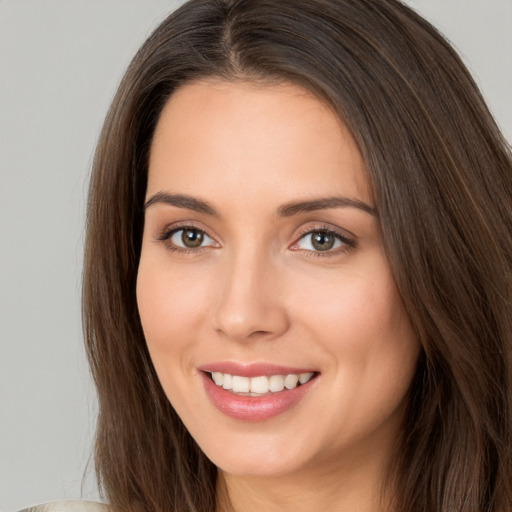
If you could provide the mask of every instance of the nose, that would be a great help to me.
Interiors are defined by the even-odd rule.
[[[283,335],[289,327],[289,320],[285,305],[283,289],[279,270],[268,255],[258,254],[254,251],[251,255],[243,254],[233,255],[226,264],[223,272],[218,277],[221,282],[219,289],[218,301],[214,309],[214,327],[216,332],[223,336],[238,342],[243,342],[259,339],[271,340]]]

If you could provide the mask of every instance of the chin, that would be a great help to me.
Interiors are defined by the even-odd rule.
[[[317,443],[287,436],[283,440],[282,436],[252,432],[256,435],[234,436],[218,436],[215,443],[208,442],[209,440],[199,439],[199,445],[206,455],[221,471],[231,475],[247,477],[280,477],[299,472],[311,464],[315,454],[310,450]],[[309,448],[306,452],[305,447]]]

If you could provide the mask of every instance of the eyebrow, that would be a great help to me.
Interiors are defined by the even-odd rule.
[[[350,207],[359,209],[373,216],[377,216],[376,209],[362,201],[341,196],[330,196],[332,197],[320,198],[311,200],[294,202],[288,203],[280,207],[277,214],[282,217],[287,217],[303,213],[326,209],[345,207]]]
[[[332,197],[320,198],[311,200],[291,202],[280,207],[277,212],[279,217],[288,217],[303,213],[326,209],[346,207],[350,207],[359,209],[373,216],[377,216],[375,208],[367,204],[362,201],[341,196],[330,196]],[[166,204],[177,207],[191,210],[208,215],[216,217],[220,216],[213,206],[208,202],[183,194],[171,194],[164,192],[158,192],[149,198],[144,205],[144,210],[155,204]]]
[[[180,194],[170,194],[163,192],[158,192],[149,198],[144,205],[144,210],[155,204],[166,204],[177,207],[191,210],[211,216],[217,217],[220,216],[210,203],[193,197],[188,195]]]

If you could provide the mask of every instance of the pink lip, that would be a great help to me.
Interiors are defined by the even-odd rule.
[[[293,389],[256,397],[245,395],[237,395],[216,385],[210,378],[210,372],[217,371],[230,374],[251,377],[265,375],[281,375],[304,373],[308,371],[291,368],[262,364],[241,365],[234,363],[227,362],[217,364],[207,365],[200,368],[200,375],[203,381],[206,393],[216,408],[224,414],[235,419],[254,422],[267,420],[288,410],[297,404],[308,392],[317,379],[313,378],[308,382]]]
[[[281,375],[298,374],[311,372],[315,372],[315,370],[302,368],[281,366],[268,363],[250,363],[246,364],[229,361],[222,361],[208,364],[198,367],[200,371],[213,373],[214,372],[226,373],[246,377]]]

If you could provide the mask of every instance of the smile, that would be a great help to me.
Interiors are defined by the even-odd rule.
[[[233,419],[254,422],[267,420],[282,414],[298,405],[316,386],[320,373],[316,371],[306,371],[306,369],[295,369],[265,364],[242,365],[226,362],[204,366],[200,368],[199,375],[202,380],[206,394],[215,408],[223,414]]]
[[[250,396],[262,396],[287,390],[291,390],[310,381],[315,374],[312,372],[293,374],[247,377],[219,372],[211,372],[211,379],[217,386],[236,394]]]

